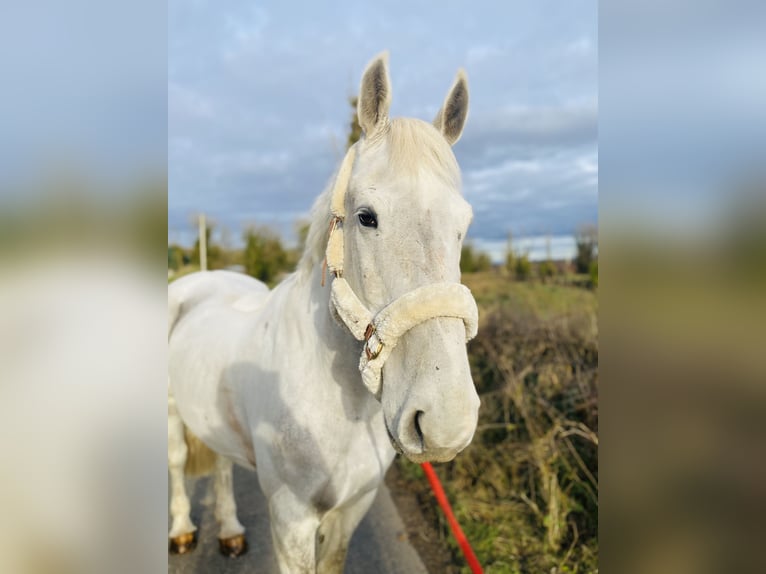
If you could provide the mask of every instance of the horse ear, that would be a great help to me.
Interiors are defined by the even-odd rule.
[[[386,51],[375,57],[368,65],[363,75],[359,95],[357,110],[359,123],[365,134],[369,136],[388,122],[388,114],[391,101],[391,90],[388,72],[388,52]]]
[[[443,105],[437,114],[433,122],[434,126],[442,133],[450,145],[454,145],[460,138],[468,115],[469,94],[468,89],[467,78],[464,70],[460,69]]]

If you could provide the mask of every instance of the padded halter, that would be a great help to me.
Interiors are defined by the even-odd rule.
[[[344,158],[332,191],[330,232],[326,252],[325,265],[333,275],[330,300],[331,313],[340,324],[345,325],[356,339],[366,342],[358,365],[365,385],[379,400],[382,388],[382,367],[401,337],[415,326],[430,319],[441,317],[459,318],[464,322],[467,342],[476,335],[478,326],[478,309],[469,289],[462,284],[449,282],[434,283],[417,288],[401,296],[376,313],[371,312],[359,299],[343,276],[344,244],[345,199],[356,154],[356,144],[349,149]],[[324,285],[324,268],[321,281]]]

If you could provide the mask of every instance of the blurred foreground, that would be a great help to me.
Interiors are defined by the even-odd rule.
[[[52,189],[39,197],[40,202],[5,203],[0,224],[0,447],[0,572],[29,573],[163,572],[167,554],[166,529],[166,293],[161,254],[166,214],[164,184],[109,197],[80,188]]]
[[[750,206],[749,221],[731,220],[722,222],[721,230],[679,240],[669,240],[645,225],[642,232],[603,234],[600,322],[602,359],[600,363],[602,449],[601,531],[602,563],[609,571],[649,573],[763,572],[761,547],[766,535],[762,517],[766,507],[766,355],[766,250],[766,211]]]

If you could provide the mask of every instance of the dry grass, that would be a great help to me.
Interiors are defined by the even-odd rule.
[[[596,302],[593,293],[579,289],[543,285],[511,283],[497,276],[465,277],[477,297],[485,315],[479,334],[469,347],[474,376],[483,404],[474,443],[452,463],[437,467],[461,523],[487,573],[597,573],[598,449],[597,369],[598,351],[595,317]],[[460,551],[453,545],[457,562]]]

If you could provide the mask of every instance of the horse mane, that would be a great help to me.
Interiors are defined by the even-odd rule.
[[[298,265],[298,270],[302,276],[310,274],[315,265],[323,260],[329,236],[330,208],[332,189],[332,184],[336,178],[337,172],[330,182],[314,202],[311,212],[311,221],[303,253]]]
[[[392,171],[416,178],[420,172],[427,171],[444,180],[452,188],[460,190],[460,171],[451,147],[442,134],[431,124],[421,120],[412,118],[394,118],[376,137],[368,141],[363,140],[357,145],[368,146],[385,145],[389,156],[389,165]],[[306,241],[306,245],[297,269],[303,274],[310,274],[312,269],[323,260],[329,236],[330,208],[333,184],[337,175],[337,169],[330,182],[316,200],[311,210],[311,222]]]

